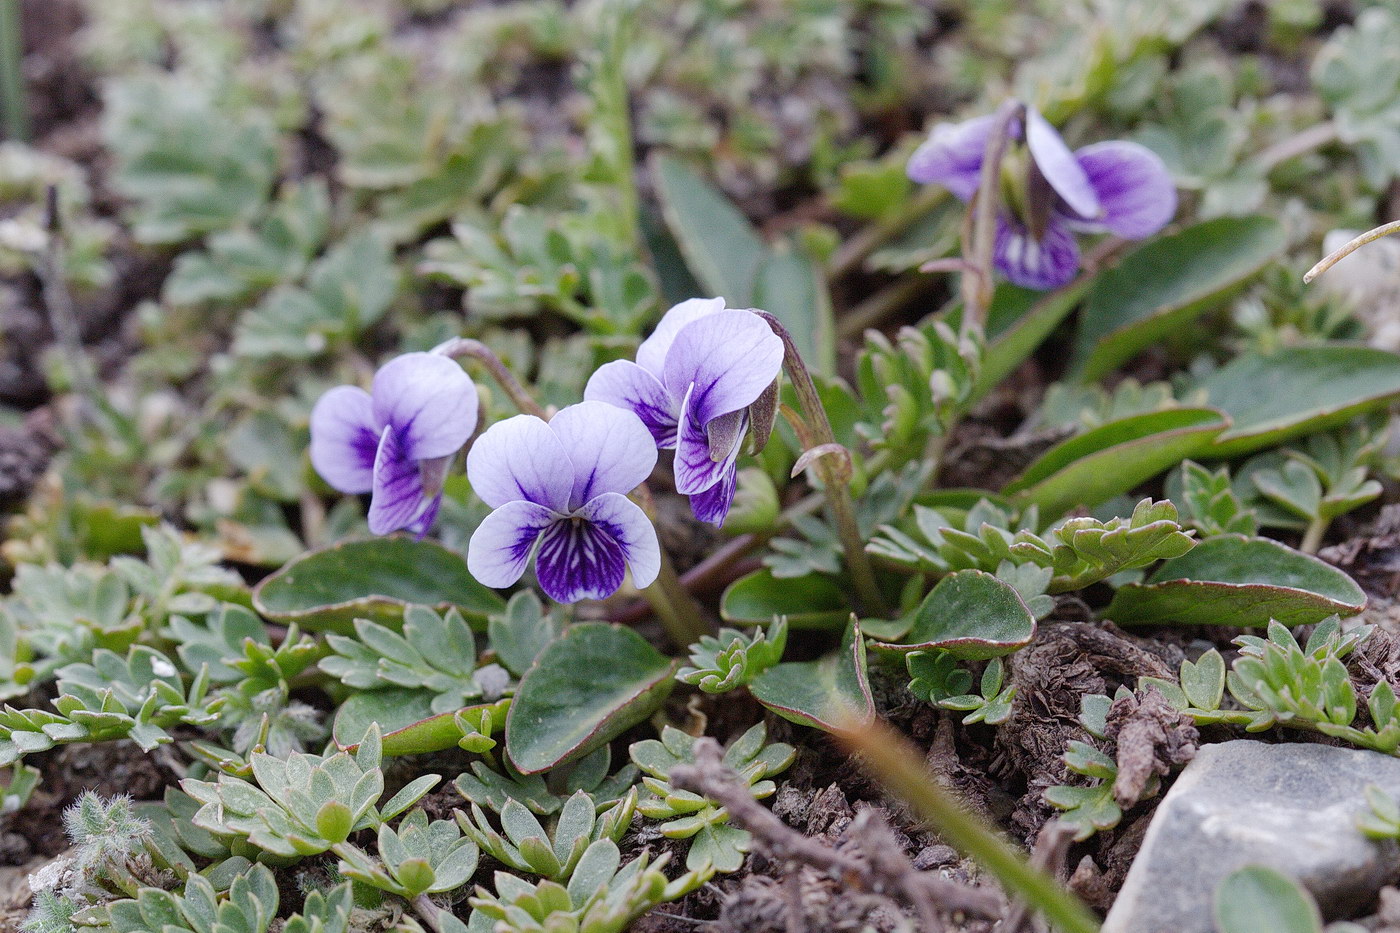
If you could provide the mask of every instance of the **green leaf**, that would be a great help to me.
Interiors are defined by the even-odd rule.
[[[1213,649],[1203,654],[1195,663],[1188,660],[1182,662],[1180,676],[1180,686],[1193,707],[1204,710],[1216,710],[1220,706],[1226,681],[1226,670],[1223,658],[1219,652]]]
[[[1078,505],[1091,507],[1127,491],[1189,457],[1199,454],[1230,423],[1220,412],[1209,408],[1179,408],[1126,417],[1090,430],[1062,442],[1046,452],[1003,490],[1039,507],[1048,516],[1059,515]]]
[[[443,612],[455,605],[469,621],[483,622],[488,614],[502,611],[505,605],[500,596],[476,582],[469,574],[463,557],[433,542],[398,536],[342,543],[298,557],[262,581],[253,591],[254,606],[264,617],[286,624],[294,621],[304,629],[352,634],[354,618],[366,618],[393,626],[401,622],[404,609],[411,604],[430,606]]]
[[[490,710],[500,721],[511,704],[508,699],[486,704],[480,704],[442,713],[434,713],[431,706],[433,693],[408,687],[355,692],[337,709],[332,735],[340,748],[353,752],[371,724],[378,724],[382,733],[383,754],[390,756],[423,754],[457,747],[464,734],[457,718],[462,715],[476,722],[483,711]]]
[[[781,663],[763,673],[750,686],[751,693],[763,706],[790,721],[828,731],[853,722],[868,722],[874,719],[875,709],[868,681],[865,643],[858,623],[852,620],[843,637],[841,646],[834,652],[816,661]]]
[[[1080,303],[1092,280],[1084,276],[1065,287],[1049,294],[1004,284],[998,285],[988,312],[986,348],[971,393],[970,403],[981,399],[999,385],[1036,350],[1062,320]]]
[[[656,155],[651,162],[651,172],[666,221],[691,271],[710,294],[724,296],[731,307],[742,307],[753,305],[759,271],[769,254],[768,248],[744,216],[722,194],[679,159],[668,155]]]
[[[1332,614],[1347,616],[1359,613],[1367,600],[1361,588],[1346,574],[1327,563],[1269,539],[1224,535],[1205,540],[1184,556],[1167,561],[1144,583],[1132,583],[1120,588],[1104,614],[1119,624],[1198,624],[1249,627],[1266,627],[1272,618],[1290,627],[1318,622]]]
[[[547,611],[538,596],[532,590],[522,590],[512,596],[502,612],[492,614],[488,621],[488,635],[490,646],[495,650],[502,665],[518,677],[524,674],[542,650],[563,633],[565,620],[562,612]]]
[[[725,591],[721,600],[721,615],[728,622],[744,625],[769,624],[778,616],[785,616],[792,628],[832,628],[844,622],[849,616],[849,603],[838,584],[831,578],[815,574],[793,579],[776,579],[770,569],[765,568],[749,574],[732,583]]]
[[[794,244],[787,248],[778,248],[770,251],[759,267],[753,293],[753,306],[769,311],[789,330],[804,360],[811,369],[827,374],[834,373],[836,361],[835,329],[831,302],[821,270],[813,260]]]
[[[1011,653],[1028,644],[1035,634],[1036,626],[1034,616],[1014,588],[991,574],[978,570],[962,570],[944,577],[925,598],[915,612],[914,622],[907,636],[907,644],[886,646],[900,652],[940,649],[959,659],[981,660]]]
[[[1097,277],[1082,314],[1071,369],[1081,381],[1096,380],[1168,335],[1181,332],[1192,319],[1215,306],[1262,269],[1286,245],[1282,226],[1270,217],[1219,217],[1141,246]]]
[[[632,629],[602,623],[577,623],[542,651],[532,668],[523,677],[507,720],[506,743],[510,760],[522,774],[538,773],[591,752],[652,713],[674,687],[673,674],[679,662],[667,659]]]
[[[1217,887],[1214,898],[1214,912],[1219,933],[1322,933],[1322,919],[1315,902],[1296,882],[1274,869],[1260,865],[1250,865],[1231,873]]]
[[[1364,412],[1381,409],[1400,396],[1400,355],[1364,346],[1335,345],[1287,347],[1269,355],[1244,354],[1198,382],[1196,387],[1205,391],[1209,404],[1226,413],[1233,423],[1201,454],[1210,458],[1231,457],[1276,445],[1287,439],[1336,427]]]

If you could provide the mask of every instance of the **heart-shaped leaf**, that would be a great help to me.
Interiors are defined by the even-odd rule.
[[[1257,627],[1267,626],[1272,618],[1290,627],[1315,623],[1331,615],[1352,616],[1363,609],[1367,600],[1361,588],[1346,574],[1327,563],[1269,539],[1239,535],[1220,535],[1205,540],[1185,555],[1165,562],[1144,584],[1129,584],[1120,588],[1104,614],[1119,624],[1193,624]]]
[[[592,622],[574,625],[542,651],[520,683],[506,723],[506,748],[512,764],[523,774],[538,773],[591,752],[651,714],[670,693],[679,661],[666,658],[635,631],[618,625]]]
[[[1323,926],[1317,904],[1296,882],[1274,869],[1261,865],[1251,865],[1234,871],[1219,883],[1214,896],[1214,912],[1217,929],[1222,933],[1321,933]]]
[[[816,574],[795,578],[776,578],[767,568],[749,574],[732,583],[725,591],[721,600],[721,615],[726,621],[740,625],[771,624],[776,616],[785,616],[792,628],[831,628],[843,623],[849,616],[849,601],[836,582],[830,578]]]
[[[753,696],[768,709],[790,721],[828,731],[852,722],[868,722],[874,719],[875,710],[868,680],[865,646],[859,624],[852,619],[837,650],[816,661],[780,663],[759,676],[750,686]]]
[[[962,570],[943,577],[917,608],[905,644],[883,646],[898,652],[940,649],[964,660],[981,660],[1012,653],[1030,642],[1036,631],[1035,617],[1015,589],[991,574],[978,570]]]
[[[1400,395],[1400,355],[1382,350],[1350,345],[1288,347],[1269,355],[1244,354],[1196,384],[1207,393],[1208,403],[1226,413],[1233,422],[1201,456],[1233,457],[1278,444],[1287,439],[1324,430],[1346,423],[1358,414],[1384,407]]]
[[[1211,408],[1179,408],[1125,417],[1079,434],[1051,448],[1003,490],[1039,507],[1045,516],[1057,516],[1076,506],[1094,506],[1126,491],[1198,453],[1230,425],[1226,416]]]
[[[1152,241],[1136,249],[1115,266],[1099,274],[1082,312],[1072,365],[1075,376],[1084,381],[1098,379],[1149,346],[1185,326],[1192,319],[1215,306],[1264,267],[1287,243],[1281,224],[1267,216],[1216,218]]]
[[[436,714],[431,711],[433,692],[409,687],[356,692],[338,707],[333,727],[333,738],[342,749],[353,752],[372,723],[377,723],[382,733],[383,754],[390,756],[425,754],[457,747],[464,733],[458,723],[459,713],[477,721],[483,711],[490,710],[499,722],[506,714],[511,703],[509,699]]]
[[[484,625],[487,614],[502,611],[506,603],[500,596],[473,580],[462,557],[433,542],[399,536],[347,542],[304,554],[263,580],[253,591],[254,608],[265,617],[286,624],[294,622],[306,630],[353,634],[353,620],[360,617],[395,626],[399,625],[406,605],[424,605],[443,611],[456,606],[468,621]]]

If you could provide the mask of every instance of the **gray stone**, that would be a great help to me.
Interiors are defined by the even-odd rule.
[[[1311,744],[1271,744],[1241,740],[1203,746],[1158,807],[1124,885],[1103,926],[1102,933],[1214,933],[1211,898],[1217,885],[1227,874],[1247,864],[1266,864],[1295,878],[1313,893],[1325,913],[1334,917],[1366,904],[1382,886],[1400,878],[1400,849],[1392,842],[1376,843],[1357,830],[1356,818],[1367,809],[1363,789],[1373,783],[1400,799],[1400,760],[1376,752]]]

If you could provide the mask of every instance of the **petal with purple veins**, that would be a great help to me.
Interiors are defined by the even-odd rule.
[[[733,471],[742,447],[740,435],[725,457],[718,460],[714,459],[708,434],[691,418],[682,415],[679,437],[674,463],[675,479],[677,491],[686,495],[694,495],[708,489],[722,480],[726,473]],[[687,406],[691,399],[687,396]]]
[[[442,355],[419,352],[401,355],[383,366],[375,375],[371,391],[376,419],[380,424],[396,426],[400,433],[400,442],[407,456],[415,460],[445,456],[459,450],[475,431],[478,414],[478,396],[474,383],[457,362]]]
[[[576,514],[608,534],[620,545],[626,562],[631,571],[634,585],[642,589],[654,582],[660,571],[660,551],[658,538],[653,524],[640,507],[625,496],[615,493],[605,493],[586,503]]]
[[[1053,189],[1075,214],[1087,220],[1100,217],[1101,209],[1097,195],[1085,172],[1058,132],[1034,108],[1026,108],[1026,134],[1027,146],[1039,170]]]
[[[1076,150],[1075,157],[1095,190],[1103,211],[1097,222],[1085,222],[1073,217],[1070,222],[1080,229],[1091,231],[1106,230],[1126,239],[1142,239],[1159,231],[1174,217],[1177,205],[1177,192],[1169,170],[1159,156],[1140,144],[1124,141],[1106,141]]]
[[[626,559],[622,544],[606,530],[578,517],[557,520],[542,532],[536,558],[536,576],[543,591],[556,602],[571,603],[583,599],[601,599],[612,595],[621,585],[625,577]]]
[[[1061,287],[1073,279],[1079,269],[1079,250],[1073,235],[1060,217],[1052,217],[1041,240],[1036,240],[1026,228],[1003,216],[998,218],[994,250],[994,265],[1014,285],[1039,290],[1048,290]]]
[[[688,325],[678,334],[666,359],[663,381],[673,398],[681,398],[694,386],[689,410],[702,428],[711,418],[747,407],[758,398],[777,376],[782,366],[784,351],[782,341],[762,318],[747,310],[726,310],[709,315]]]
[[[660,380],[664,371],[664,361],[678,333],[686,326],[696,320],[725,309],[725,298],[695,298],[680,302],[665,313],[650,336],[639,345],[636,356],[636,363]]]
[[[689,497],[693,514],[698,520],[718,526],[722,526],[735,497],[737,482],[737,466],[731,459],[719,481],[707,489]]]
[[[938,184],[946,188],[962,201],[969,201],[979,186],[981,169],[987,142],[995,121],[994,114],[956,123],[941,123],[935,126],[929,136],[915,151],[907,164],[906,173],[911,180],[921,184]]]
[[[650,432],[656,445],[663,449],[674,448],[676,431],[675,403],[659,379],[643,367],[629,361],[622,360],[605,364],[593,373],[584,390],[584,400],[599,401],[630,410],[639,417]]]
[[[444,494],[440,491],[427,500],[423,509],[419,516],[405,526],[406,530],[413,534],[417,540],[421,540],[426,536],[439,512]]]
[[[532,415],[518,415],[493,424],[472,445],[466,460],[467,476],[473,490],[489,507],[498,508],[511,501],[524,500],[567,513],[574,471],[568,454],[558,437],[546,422]]]
[[[381,437],[375,461],[371,502],[367,517],[370,531],[377,535],[383,535],[407,527],[420,517],[431,502],[423,493],[421,477],[417,461],[408,457],[395,428],[391,426],[385,428]]]
[[[627,493],[639,486],[651,473],[657,461],[657,450],[653,437],[641,420],[629,410],[600,401],[587,401],[563,408],[549,421],[549,426],[561,442],[573,467],[573,478],[568,510],[572,511],[602,493]]]
[[[323,394],[313,408],[310,420],[310,459],[318,474],[332,487],[344,493],[361,494],[372,490],[374,461],[379,445],[380,428],[374,421],[371,396],[359,387],[339,386]]]
[[[521,500],[502,505],[485,518],[473,534],[468,545],[467,564],[469,572],[482,585],[494,588],[508,587],[518,581],[524,572],[532,550],[541,533],[556,522],[567,522],[566,518],[543,506]]]

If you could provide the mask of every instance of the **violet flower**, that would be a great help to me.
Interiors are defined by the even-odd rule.
[[[749,408],[773,385],[783,364],[784,346],[765,321],[748,310],[725,309],[724,298],[686,300],[667,311],[652,334],[638,348],[635,361],[614,361],[597,369],[583,392],[586,399],[605,402],[632,410],[649,429],[659,449],[676,448],[674,471],[677,491],[689,496],[695,517],[720,526],[734,499],[737,472],[736,463],[750,420]]]
[[[1109,232],[1126,239],[1140,239],[1156,233],[1172,219],[1177,205],[1176,191],[1167,168],[1158,156],[1140,144],[1124,141],[1099,142],[1071,152],[1056,130],[1034,108],[1026,107],[1023,118],[1012,121],[1008,150],[1002,166],[1002,196],[995,238],[994,264],[1013,284],[1037,290],[1055,289],[1071,281],[1078,271],[1080,256],[1074,232]],[[906,174],[916,182],[941,184],[966,203],[978,189],[984,154],[996,117],[984,116],[956,124],[938,124],[909,160]]]
[[[522,575],[533,551],[536,555],[536,576],[544,593],[559,603],[610,596],[620,587],[629,566],[636,586],[642,589],[654,581],[661,567],[657,534],[646,514],[625,495],[648,478],[657,460],[656,446],[643,423],[630,412],[599,402],[585,402],[561,409],[548,423],[534,415],[518,415],[494,424],[475,441],[467,457],[467,473],[474,492],[494,510],[475,531],[468,546],[467,567],[479,582],[494,589],[513,585]]]
[[[475,431],[479,407],[476,385],[458,363],[446,357],[424,352],[402,354],[379,369],[373,379],[370,393],[356,386],[339,386],[324,393],[312,410],[310,456],[316,471],[333,487],[347,494],[372,493],[367,522],[372,533],[383,534],[406,528],[422,537],[431,525],[441,504],[443,479],[449,462]]]

